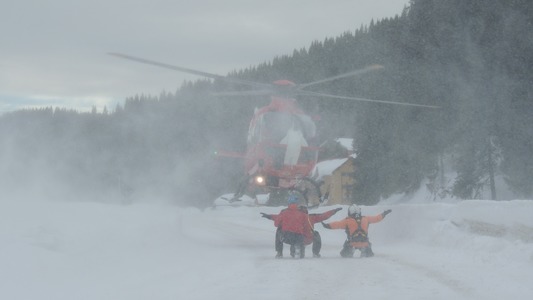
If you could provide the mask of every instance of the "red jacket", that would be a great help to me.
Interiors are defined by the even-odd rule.
[[[308,220],[307,213],[306,213],[299,209],[297,204],[292,204],[288,206],[288,208],[284,209],[277,215],[273,215],[272,218],[274,221],[274,226],[280,227],[282,231],[286,231],[300,234],[305,235],[307,231],[311,231],[310,225]]]
[[[305,214],[306,222],[307,223],[302,233],[304,236],[304,244],[307,245],[311,244],[313,241],[314,224],[321,222],[329,218],[334,215],[337,211],[336,209],[330,210],[323,213],[317,214],[309,214],[305,211],[304,211],[299,208],[294,204],[296,208]],[[282,213],[285,211],[290,210],[292,205],[290,205],[288,209],[285,209],[277,215],[269,215],[274,221],[274,226],[278,227],[281,223]],[[283,227],[282,230],[286,230]],[[290,229],[286,231],[291,231]],[[293,222],[288,221],[291,223]]]

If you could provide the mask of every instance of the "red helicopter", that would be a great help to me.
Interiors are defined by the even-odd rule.
[[[269,105],[256,109],[250,123],[247,140],[247,148],[245,154],[219,151],[217,155],[243,158],[245,169],[244,175],[235,194],[230,198],[225,200],[230,202],[237,201],[246,193],[254,197],[258,194],[270,194],[268,204],[273,205],[283,203],[287,193],[298,193],[303,204],[311,207],[320,205],[323,201],[319,186],[310,176],[317,162],[319,148],[316,138],[316,126],[312,117],[299,108],[294,97],[299,96],[322,97],[423,107],[439,108],[435,106],[333,95],[303,90],[307,87],[347,77],[355,76],[382,69],[381,65],[372,65],[358,70],[304,84],[296,84],[288,80],[278,80],[270,84],[256,82],[218,75],[141,58],[119,53],[108,53],[114,56],[142,63],[223,81],[250,86],[256,89],[247,91],[217,93],[218,96],[271,96],[271,101]]]

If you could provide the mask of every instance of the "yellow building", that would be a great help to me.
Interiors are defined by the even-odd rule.
[[[319,162],[316,166],[313,177],[319,184],[321,192],[327,200],[327,205],[342,204],[352,204],[353,195],[355,184],[355,160],[354,156],[348,156],[350,157],[339,159],[335,159]]]

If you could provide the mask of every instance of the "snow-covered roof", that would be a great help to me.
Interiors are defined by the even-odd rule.
[[[342,158],[340,159],[334,159],[330,160],[322,161],[316,164],[315,168],[314,168],[312,177],[317,181],[319,181],[325,176],[331,175],[334,171],[345,163],[349,158]]]
[[[337,138],[335,141],[339,143],[342,147],[346,148],[348,151],[352,152],[354,151],[353,146],[353,139],[351,138]]]

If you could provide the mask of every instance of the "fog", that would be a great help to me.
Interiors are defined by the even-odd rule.
[[[449,183],[438,188],[463,199],[488,198],[486,191],[495,188],[495,178],[504,185],[489,198],[508,199],[515,197],[529,198],[533,193],[529,180],[531,173],[531,73],[528,67],[531,59],[532,40],[525,34],[531,26],[527,3],[462,3],[452,0],[439,2],[411,1],[410,6],[394,17],[376,21],[355,30],[349,29],[335,38],[309,42],[307,47],[294,50],[292,55],[272,56],[271,60],[236,72],[231,75],[265,83],[285,77],[299,83],[310,82],[376,63],[384,64],[383,70],[350,80],[340,80],[320,86],[320,92],[441,106],[438,110],[406,109],[392,105],[330,101],[323,99],[300,99],[300,105],[312,115],[319,115],[318,143],[341,137],[355,138],[359,158],[361,198],[353,200],[376,202],[395,193],[412,193],[420,189],[428,179],[434,187],[437,181]],[[269,99],[260,97],[220,98],[210,96],[210,91],[226,91],[242,87],[200,80],[183,84],[180,89],[168,88],[173,92],[143,93],[132,95],[117,105],[106,107],[93,106],[92,112],[82,112],[55,106],[5,113],[0,118],[0,135],[1,183],[4,193],[30,198],[39,195],[49,198],[111,202],[161,201],[202,207],[209,206],[219,194],[235,191],[236,182],[243,172],[242,161],[218,159],[212,154],[219,150],[242,152],[246,146],[246,131],[254,109],[268,103]],[[121,66],[134,69],[142,67],[150,74],[169,71],[121,60]],[[447,179],[438,176],[446,169],[450,171]],[[501,190],[513,191],[504,197],[498,196]],[[27,79],[28,83],[39,84],[39,80]],[[69,86],[69,80],[60,85]]]
[[[148,198],[155,199],[162,197],[168,198],[169,191],[160,185],[163,180],[176,180],[179,166],[171,159],[168,166],[146,163],[151,160],[145,156],[156,153],[150,151],[159,137],[155,134],[148,137],[135,134],[136,126],[135,122],[112,126],[108,115],[98,114],[78,114],[74,112],[55,110],[37,111],[16,113],[11,116],[19,120],[15,122],[16,130],[3,125],[2,156],[2,189],[5,194],[26,198],[38,198],[79,201],[116,202],[126,202]],[[131,126],[130,128],[119,128],[124,125]],[[10,121],[7,116],[5,122]]]
[[[220,195],[231,197],[244,170],[241,159],[216,157],[217,150],[244,152],[248,129],[255,108],[270,103],[268,97],[216,97],[211,92],[242,90],[240,86],[205,80],[183,82],[179,89],[165,82],[153,93],[137,80],[128,81],[129,93],[113,105],[93,106],[92,111],[71,109],[48,101],[48,106],[5,112],[0,119],[0,299],[201,299],[212,298],[237,299],[316,299],[362,297],[376,299],[501,299],[505,297],[528,299],[532,297],[533,170],[532,57],[533,50],[531,1],[506,1],[416,0],[397,17],[369,23],[324,40],[310,41],[290,54],[268,57],[268,61],[231,73],[237,78],[265,82],[286,78],[302,84],[378,63],[386,68],[359,78],[332,82],[315,90],[320,92],[439,106],[436,110],[379,104],[304,98],[297,101],[310,116],[318,115],[317,136],[319,144],[332,145],[319,154],[326,160],[347,154],[334,140],[353,137],[357,158],[355,201],[366,215],[377,215],[390,208],[393,212],[380,223],[372,224],[369,234],[376,257],[341,259],[338,254],[346,238],[343,230],[329,230],[315,224],[322,237],[321,258],[310,258],[310,246],[305,259],[291,259],[286,246],[284,259],[275,260],[273,244],[276,227],[259,213],[277,213],[286,206],[260,206],[252,199],[230,203]],[[343,209],[326,222],[345,219],[347,205],[325,203],[310,212],[319,213],[338,207]],[[124,61],[120,73],[128,73],[130,67],[147,76],[161,70]],[[59,82],[67,89],[76,78]],[[38,86],[41,82],[29,76],[27,82]],[[273,43],[267,34],[260,39]],[[34,73],[44,81],[46,74]]]

